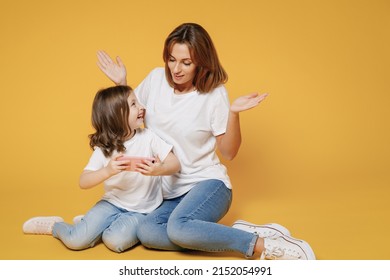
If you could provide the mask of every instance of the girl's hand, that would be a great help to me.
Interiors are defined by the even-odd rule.
[[[152,161],[148,160],[143,160],[143,162],[138,164],[135,170],[135,171],[140,173],[146,176],[156,176],[161,175],[161,171],[162,163],[158,157],[155,157],[155,159],[154,164]]]
[[[234,113],[238,113],[243,111],[248,110],[259,105],[259,103],[265,99],[268,95],[267,93],[260,95],[257,93],[253,93],[248,95],[242,96],[238,98],[231,104],[230,111]]]
[[[94,171],[88,170],[84,170],[80,176],[79,184],[82,189],[88,189],[96,186],[102,183],[114,175],[119,173],[127,168],[130,163],[128,160],[118,160],[123,154],[118,154],[112,158],[106,166],[98,170]]]
[[[98,51],[97,53],[97,57],[98,59],[97,64],[98,66],[105,75],[117,85],[126,85],[127,83],[126,77],[127,73],[126,68],[119,56],[117,57],[116,58],[116,64],[107,53],[103,51]]]
[[[117,174],[121,172],[126,170],[126,169],[130,163],[130,161],[128,160],[120,160],[119,158],[123,156],[124,155],[120,153],[112,158],[109,162],[107,166],[105,167],[109,175],[112,176]]]

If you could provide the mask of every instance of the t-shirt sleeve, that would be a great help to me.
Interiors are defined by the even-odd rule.
[[[161,161],[165,160],[165,159],[173,147],[171,144],[169,144],[162,139],[154,133],[151,130],[147,129],[148,133],[150,136],[148,137],[151,137],[151,146],[153,154],[158,156]]]
[[[215,94],[215,98],[213,99],[214,103],[211,107],[212,110],[211,115],[211,126],[213,135],[216,136],[223,134],[226,132],[229,110],[230,105],[226,88],[224,86],[220,86],[211,94]]]
[[[138,101],[142,106],[146,107],[149,94],[150,94],[152,77],[153,77],[153,72],[154,74],[155,70],[154,68],[148,75],[134,90],[134,92]]]
[[[88,163],[84,169],[84,170],[95,171],[100,169],[104,167],[107,160],[100,148],[96,147],[90,158]]]

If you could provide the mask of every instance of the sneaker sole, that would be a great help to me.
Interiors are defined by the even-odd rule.
[[[278,224],[274,223],[270,223],[262,225],[258,225],[247,222],[243,220],[238,220],[231,226],[234,228],[243,230],[248,232],[252,232],[252,233],[256,232],[256,229],[271,229],[277,231],[280,235],[284,235],[289,236],[291,235],[289,230],[286,228]]]
[[[305,254],[306,256],[306,260],[316,260],[316,258],[314,252],[311,247],[306,241],[294,238],[290,236],[283,236],[284,239],[289,242],[299,246]]]

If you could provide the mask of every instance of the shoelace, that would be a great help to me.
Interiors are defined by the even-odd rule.
[[[289,249],[283,249],[279,247],[273,247],[271,250],[267,249],[264,250],[260,258],[261,259],[274,260],[282,258],[288,260],[296,260],[301,258],[300,254],[297,251]]]
[[[267,237],[271,238],[273,237],[277,237],[277,235],[274,230],[268,229],[268,232],[267,229],[264,229],[264,231],[258,231],[256,226],[251,226],[250,224],[249,228],[253,230],[254,230],[253,233],[260,236],[261,237]]]
[[[35,228],[34,233],[39,234],[44,234],[51,233],[54,225],[54,221],[36,221],[34,222]]]

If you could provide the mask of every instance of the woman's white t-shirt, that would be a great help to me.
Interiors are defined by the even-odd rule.
[[[224,182],[228,188],[232,188],[225,166],[221,164],[216,152],[216,136],[226,133],[229,108],[229,100],[225,86],[220,86],[209,93],[200,93],[196,91],[183,94],[175,94],[173,89],[167,82],[164,68],[156,68],[147,76],[135,90],[138,100],[146,109],[146,115],[145,120],[146,126],[167,142],[173,145],[173,151],[181,163],[181,171],[173,175],[162,177],[163,193],[165,199],[174,198],[186,193],[198,182],[210,179],[218,179]]]
[[[138,172],[126,171],[117,174],[111,177],[104,182],[105,193],[102,198],[118,207],[131,211],[142,213],[149,213],[158,207],[163,200],[160,176],[145,176]],[[168,144],[150,130],[146,129],[137,129],[136,134],[129,140],[124,143],[126,150],[123,154],[126,156],[147,157],[154,157],[158,156],[162,162],[172,149],[172,145]],[[96,171],[108,165],[110,158],[105,157],[101,149],[96,147],[87,165],[84,170]]]

